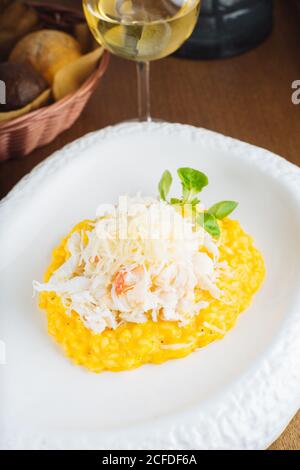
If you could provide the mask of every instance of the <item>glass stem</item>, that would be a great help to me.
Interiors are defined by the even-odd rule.
[[[151,121],[150,108],[150,66],[149,62],[137,62],[137,67],[138,89],[138,117],[140,122]]]

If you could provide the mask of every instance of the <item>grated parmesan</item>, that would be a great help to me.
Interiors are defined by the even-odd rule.
[[[54,292],[59,295],[68,315],[73,311],[77,312],[85,326],[97,334],[108,328],[113,329],[126,322],[143,323],[151,319],[155,322],[160,320],[177,322],[181,326],[185,326],[200,310],[209,306],[208,302],[196,301],[195,292],[196,288],[210,293],[212,297],[219,298],[220,293],[217,283],[219,270],[224,269],[224,263],[218,263],[219,254],[218,243],[199,226],[196,230],[189,218],[185,217],[171,205],[155,199],[138,197],[137,198],[121,197],[117,206],[100,206],[90,232],[73,232],[68,240],[67,246],[70,256],[52,275],[47,283],[33,282],[34,289],[39,292]]]

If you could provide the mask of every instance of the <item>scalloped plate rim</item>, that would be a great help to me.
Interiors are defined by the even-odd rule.
[[[207,441],[201,430],[217,413],[221,421],[233,409],[236,398],[254,381],[257,387],[263,383],[262,377],[267,374],[271,382],[272,397],[280,407],[280,420],[265,423],[258,411],[255,420],[263,429],[260,434],[252,430],[253,423],[246,424],[237,439],[229,448],[242,449],[264,449],[281,433],[300,405],[300,395],[297,390],[300,386],[300,344],[296,342],[300,335],[300,295],[284,324],[283,329],[253,368],[239,378],[237,382],[223,394],[223,398],[217,403],[217,410],[214,404],[208,402],[206,411],[195,408],[176,415],[168,416],[155,421],[147,427],[140,425],[130,427],[124,431],[113,432],[85,433],[79,436],[53,439],[48,436],[18,436],[20,448],[31,448],[33,442],[33,448],[75,448],[124,449],[136,448],[147,449],[224,449],[228,448],[224,435],[215,428],[217,434],[214,443]],[[42,162],[20,181],[0,203],[0,222],[5,220],[11,210],[22,201],[24,195],[37,190],[43,179],[48,177],[50,171],[55,171],[67,164],[70,158],[74,159],[80,155],[80,150],[120,134],[134,133],[137,127],[145,132],[163,131],[168,135],[181,132],[193,139],[205,138],[208,145],[219,146],[232,150],[241,158],[252,158],[253,164],[272,175],[274,179],[280,178],[282,183],[292,191],[295,200],[300,209],[300,168],[280,157],[268,151],[212,131],[187,125],[167,123],[124,123],[90,133],[67,145]],[[0,448],[13,448],[17,441],[12,435],[4,434],[0,440]],[[277,390],[275,384],[284,379],[291,396],[288,404],[284,400],[285,396],[282,390]],[[288,370],[279,359],[283,348],[288,358]],[[232,418],[236,425],[239,414]],[[275,374],[270,374],[270,369],[276,368]],[[263,406],[258,404],[259,410],[263,411]],[[252,394],[249,399],[256,401]]]

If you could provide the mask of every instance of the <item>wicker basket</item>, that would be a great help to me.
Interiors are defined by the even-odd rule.
[[[100,79],[105,72],[109,62],[109,54],[104,52],[97,69],[77,91],[56,102],[8,122],[0,124],[0,162],[12,158],[23,158],[35,149],[49,143],[61,133],[71,127],[80,115],[83,109],[96,88]]]
[[[99,80],[104,73],[108,65],[109,59],[109,54],[105,52],[96,71],[91,76],[81,87],[78,91],[53,104],[29,113],[14,120],[0,125],[0,160],[3,161],[12,158],[22,158],[37,148],[45,145],[49,143],[61,133],[71,127],[80,115],[83,109],[97,86]]]

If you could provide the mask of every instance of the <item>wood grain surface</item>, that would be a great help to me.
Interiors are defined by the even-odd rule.
[[[169,121],[185,123],[208,128],[268,149],[283,156],[293,163],[300,165],[300,106],[293,105],[291,100],[292,90],[291,85],[294,80],[300,80],[300,11],[292,0],[276,0],[275,5],[275,24],[273,33],[266,42],[259,47],[241,56],[225,60],[209,61],[194,61],[172,58],[163,59],[152,64],[152,80],[151,87],[153,116]],[[67,143],[89,132],[137,116],[135,67],[133,63],[124,61],[113,57],[110,66],[97,91],[75,125],[45,148],[37,150],[23,160],[15,160],[0,164],[0,198],[4,196],[25,174],[46,157]],[[300,411],[279,439],[272,445],[270,449],[300,450]],[[75,2],[64,0],[70,4]]]

